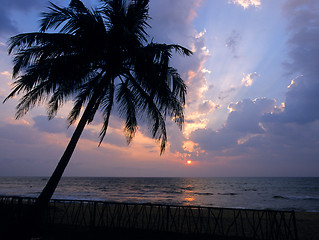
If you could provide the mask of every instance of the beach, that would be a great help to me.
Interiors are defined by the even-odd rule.
[[[97,236],[108,234],[115,234],[117,239],[124,239],[135,234],[143,236],[166,236],[167,239],[187,239],[196,236],[196,239],[205,239],[212,236],[221,237],[225,239],[318,239],[319,213],[288,212],[267,210],[228,209],[218,208],[207,208],[184,206],[174,206],[139,204],[133,204],[113,203],[90,201],[82,201],[58,200],[51,202],[50,211],[46,213],[45,222],[40,233],[43,239],[62,239],[60,235],[67,236],[78,236],[77,239],[95,239],[91,236]],[[7,214],[8,219],[4,219],[2,213],[2,225],[9,221],[14,209],[15,214],[23,212],[17,208],[17,203],[25,202],[24,206],[29,206],[35,199],[8,198],[7,205],[13,207]],[[26,226],[20,222],[17,226]],[[295,235],[297,230],[298,237]]]
[[[309,240],[315,240],[319,239],[319,213],[301,212],[296,212],[296,220],[297,228],[299,239],[304,240],[302,239]]]
[[[298,240],[319,240],[319,213],[315,213],[297,212],[296,215],[296,222],[298,234]],[[135,232],[135,236],[139,239],[164,239],[162,238],[169,239],[193,239],[197,236],[189,235],[176,235],[172,234],[163,236],[159,233],[151,233]],[[81,239],[81,235],[83,237],[82,239],[93,239],[94,233],[87,233],[88,236],[84,233],[80,231],[69,231],[69,233],[64,234],[65,239],[72,239],[72,235],[76,239]],[[121,239],[119,236],[122,236],[122,239],[127,239],[132,239],[132,233],[126,232],[112,231],[108,234],[115,236],[113,239]],[[57,239],[63,239],[62,236],[58,236]],[[203,239],[210,239],[204,236]],[[199,239],[198,236],[196,239]]]

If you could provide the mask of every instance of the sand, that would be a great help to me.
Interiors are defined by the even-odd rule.
[[[296,239],[292,212],[263,211],[236,209],[220,209],[179,206],[179,207],[159,205],[141,205],[79,201],[56,201],[51,204],[50,211],[45,215],[46,223],[39,234],[45,239],[98,239],[102,236],[117,236],[113,239],[130,239],[134,236],[140,239],[204,239],[211,238],[212,234],[228,236],[224,239]],[[14,239],[14,234],[18,234],[20,240],[23,231],[27,231],[26,227],[30,222],[15,222],[18,216],[22,219],[25,211],[30,205],[23,205],[22,209],[16,205],[19,201],[15,201],[11,204],[0,202],[0,224],[5,227],[1,228],[0,237],[9,234],[10,239]],[[319,213],[295,212],[298,240],[319,240]]]
[[[319,213],[317,212],[296,212],[296,222],[298,234],[298,236],[300,240],[319,240]]]

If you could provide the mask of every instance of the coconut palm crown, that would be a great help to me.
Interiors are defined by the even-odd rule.
[[[68,121],[70,125],[80,119],[67,147],[52,176],[38,199],[43,205],[49,201],[69,161],[82,132],[85,126],[92,122],[97,111],[102,113],[104,121],[99,135],[101,143],[106,133],[112,109],[116,106],[125,122],[124,133],[129,144],[137,131],[138,124],[137,117],[147,121],[153,138],[160,142],[160,151],[162,155],[167,143],[167,135],[165,121],[167,116],[173,119],[181,129],[184,119],[184,109],[186,90],[186,86],[176,69],[170,66],[170,60],[174,51],[187,56],[191,54],[189,50],[181,46],[173,44],[162,44],[151,42],[145,28],[150,27],[148,23],[149,0],[103,0],[101,7],[94,9],[89,9],[79,0],[71,0],[67,7],[60,7],[50,2],[47,13],[43,13],[39,32],[19,34],[10,38],[9,43],[9,54],[14,54],[13,65],[13,75],[15,79],[12,90],[5,100],[22,94],[17,107],[16,118],[20,118],[32,108],[41,104],[46,104],[49,118],[53,118],[61,107],[69,100],[73,100],[73,107],[68,116]]]

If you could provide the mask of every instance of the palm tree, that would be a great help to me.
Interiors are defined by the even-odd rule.
[[[145,28],[149,27],[148,18],[149,0],[102,0],[101,8],[89,9],[79,0],[71,0],[69,6],[62,8],[50,2],[49,11],[43,14],[39,32],[20,34],[9,39],[9,54],[14,54],[13,67],[13,76],[15,80],[12,91],[4,101],[19,94],[23,94],[17,106],[16,118],[20,118],[34,107],[40,104],[45,104],[47,108],[49,119],[53,118],[63,104],[73,98],[74,103],[68,117],[69,125],[74,124],[80,115],[80,119],[67,147],[50,179],[37,200],[38,206],[45,206],[51,198],[68,163],[85,126],[92,122],[97,111],[101,111],[104,121],[99,135],[101,143],[106,133],[112,109],[116,106],[125,122],[124,132],[129,145],[136,132],[138,126],[137,115],[148,122],[153,138],[160,142],[160,154],[164,152],[167,142],[167,135],[165,123],[166,116],[171,117],[181,129],[184,119],[184,109],[186,90],[186,86],[176,69],[169,65],[173,50],[188,57],[192,52],[181,46],[173,44],[169,45],[151,42]],[[81,109],[84,109],[82,116]]]

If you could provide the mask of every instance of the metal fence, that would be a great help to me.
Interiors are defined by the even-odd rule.
[[[55,199],[50,202],[47,209],[42,216],[42,223],[49,226],[64,226],[113,229],[139,230],[151,232],[156,232],[179,233],[204,235],[209,236],[212,240],[215,237],[233,237],[247,239],[257,239],[268,240],[284,239],[282,240],[298,239],[297,234],[295,215],[293,211],[256,210],[221,208],[189,206],[178,206],[154,204],[141,204],[75,200],[59,200]],[[11,217],[17,220],[25,219],[25,210],[35,202],[35,198],[0,196],[0,204],[1,208],[10,208],[12,213]]]

